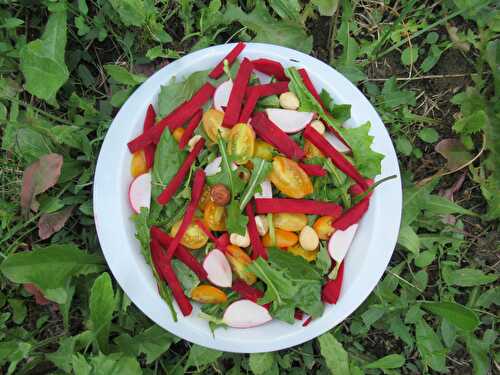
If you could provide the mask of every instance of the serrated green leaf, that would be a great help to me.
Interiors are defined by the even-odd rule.
[[[214,363],[217,359],[221,357],[223,353],[221,351],[215,350],[194,344],[191,348],[189,352],[189,356],[185,365],[184,370],[187,370],[190,366],[199,367],[205,365]]]
[[[112,6],[115,10],[119,14],[120,18],[125,26],[141,26],[145,23],[146,19],[146,14],[144,4],[144,2],[140,0],[109,0]]]
[[[330,333],[326,333],[318,337],[321,354],[325,360],[327,366],[333,374],[338,375],[350,375],[348,355],[340,342]]]
[[[432,302],[422,302],[421,304],[423,308],[446,319],[451,323],[460,328],[466,331],[474,331],[480,322],[477,316],[473,311],[466,307],[457,303],[451,302]]]
[[[393,369],[402,367],[406,361],[404,356],[400,354],[391,354],[372,362],[365,366],[365,368],[372,369]]]
[[[274,353],[270,352],[265,353],[251,353],[249,358],[249,362],[250,370],[256,375],[262,375],[267,374],[267,372],[271,370],[274,364],[276,359]]]
[[[423,362],[427,366],[428,366],[434,370],[442,373],[447,372],[446,363],[446,357],[447,351],[443,346],[440,339],[431,327],[422,319],[419,319],[416,324],[416,344]]]
[[[130,86],[135,86],[145,81],[146,77],[142,75],[134,74],[130,72],[122,66],[108,64],[104,66],[105,71],[118,83]]]

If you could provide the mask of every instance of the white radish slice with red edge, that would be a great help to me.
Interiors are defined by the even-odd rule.
[[[262,192],[256,192],[254,195],[255,198],[271,198],[273,197],[272,192],[272,186],[270,181],[269,180],[265,180],[260,184]]]
[[[204,170],[206,175],[207,176],[212,176],[218,173],[222,170],[221,166],[222,158],[221,156],[217,156],[213,161],[208,164],[207,165]],[[235,163],[231,163],[231,167],[232,171],[237,169],[237,165]]]
[[[140,213],[140,208],[144,207],[149,209],[150,205],[151,197],[151,173],[145,173],[138,176],[134,179],[130,185],[129,190],[129,200],[132,208],[136,213]]]
[[[266,84],[270,83],[273,77],[259,71],[255,70],[253,72],[258,79],[261,85],[262,84]]]
[[[231,91],[232,91],[233,83],[231,80],[227,80],[221,84],[217,87],[214,93],[213,100],[214,106],[217,110],[221,111],[225,111],[223,107],[227,107]]]
[[[272,320],[272,318],[267,309],[260,305],[252,301],[245,299],[234,302],[228,306],[223,316],[223,322],[229,326],[235,328],[252,328],[266,323]]]
[[[218,249],[214,249],[208,253],[203,262],[203,268],[207,273],[207,277],[210,282],[217,286],[222,287],[231,287],[232,283],[232,271],[229,263],[223,252]]]
[[[332,133],[328,132],[325,135],[325,137],[332,146],[338,151],[342,153],[349,153],[351,150],[337,137]]]
[[[345,230],[335,230],[329,240],[328,245],[328,251],[333,260],[339,263],[342,262],[353,240],[357,230],[358,224],[353,224]]]
[[[300,112],[295,110],[283,109],[272,108],[268,108],[266,111],[268,118],[282,130],[286,133],[295,133],[300,131],[304,129],[313,119],[314,113],[310,112]]]

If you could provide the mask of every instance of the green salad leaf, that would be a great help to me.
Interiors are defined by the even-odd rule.
[[[243,211],[245,207],[252,198],[262,182],[265,180],[272,168],[272,163],[268,161],[258,158],[254,158],[252,161],[254,166],[251,177],[243,194],[240,200],[240,210]]]

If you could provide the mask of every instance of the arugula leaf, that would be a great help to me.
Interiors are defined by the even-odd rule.
[[[172,266],[187,296],[191,295],[191,290],[200,284],[200,281],[197,275],[188,267],[183,263],[177,259],[172,259]]]
[[[241,212],[240,207],[240,203],[238,199],[233,199],[227,207],[227,217],[226,221],[227,231],[230,233],[236,233],[241,235],[245,235],[246,230],[248,222],[248,217]]]
[[[371,147],[374,137],[369,134],[371,124],[369,122],[354,128],[341,128],[340,133],[351,147],[354,158],[354,162],[357,168],[362,175],[367,177],[372,178],[381,173],[381,162],[385,156],[382,154],[372,150]]]
[[[272,163],[268,161],[258,158],[253,158],[252,162],[254,166],[251,177],[245,190],[240,200],[240,205],[239,207],[242,212],[247,204],[252,198],[255,192],[259,187],[261,183],[265,180],[272,168]]]

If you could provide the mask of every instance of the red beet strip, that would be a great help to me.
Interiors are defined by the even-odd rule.
[[[330,158],[334,165],[347,175],[357,182],[357,183],[365,189],[369,187],[368,186],[365,180],[353,165],[339,152],[320,134],[311,126],[307,126],[303,133],[304,138],[306,138],[328,157]]]
[[[327,171],[321,166],[316,164],[309,164],[299,163],[299,165],[308,175],[312,176],[316,176],[320,177],[325,176],[327,175]]]
[[[365,190],[358,184],[354,184],[349,188],[349,192],[352,198],[354,198],[357,196],[362,194]],[[370,187],[374,184],[374,180],[372,179],[367,179],[365,180],[368,186]],[[369,193],[368,196],[371,196],[373,192],[373,191]]]
[[[178,231],[173,239],[167,249],[167,258],[171,259],[175,253],[176,249],[180,242],[184,234],[188,228],[192,221],[200,199],[202,194],[204,182],[205,182],[205,173],[202,169],[198,169],[195,173],[193,180],[193,183],[191,196],[191,200],[189,203]]]
[[[314,86],[306,70],[302,68],[298,70],[299,74],[300,74],[304,84],[308,90],[318,102],[325,111],[327,115],[331,117],[331,115],[326,107],[322,101],[320,96]],[[346,147],[350,148],[350,146],[338,132],[335,128],[326,123],[324,123],[328,130],[332,132]]]
[[[181,138],[179,142],[179,147],[181,150],[184,149],[200,122],[202,117],[202,111],[200,108],[194,115],[189,122],[183,133]]]
[[[239,122],[246,123],[249,119],[256,105],[258,100],[262,97],[274,95],[278,95],[287,91],[288,91],[288,82],[277,82],[268,84],[252,86],[247,88],[248,96],[247,94],[247,99],[240,115]]]
[[[312,317],[311,316],[309,317],[303,322],[302,326],[304,327],[308,326],[311,322],[312,321]]]
[[[236,59],[245,47],[246,46],[244,43],[240,42],[216,65],[214,69],[210,72],[209,77],[213,79],[217,79],[223,74],[224,70],[224,60],[227,60],[229,65],[231,65]]]
[[[179,169],[177,173],[171,180],[166,187],[158,197],[157,202],[161,205],[166,204],[172,198],[184,181],[186,176],[190,169],[192,165],[203,148],[206,141],[202,138],[196,144],[193,149],[188,155]]]
[[[254,211],[253,213],[252,203],[250,202],[245,208],[248,219],[247,229],[249,234],[251,246],[252,246],[252,251],[251,258],[254,259],[258,258],[259,256],[267,260],[268,258],[267,249],[263,245],[261,241],[260,236],[258,232],[255,220]]]
[[[294,316],[295,319],[298,320],[302,320],[304,315],[303,312],[299,309],[295,309]]]
[[[187,248],[180,244],[179,244],[175,253],[175,257],[181,261],[194,272],[196,273],[200,280],[204,280],[207,278],[207,274],[203,267]],[[156,226],[152,226],[150,230],[151,237],[158,241],[164,248],[168,248],[173,239],[173,238]]]
[[[151,252],[153,263],[158,273],[167,283],[170,288],[175,299],[183,315],[186,316],[190,315],[192,311],[192,306],[189,300],[185,295],[181,285],[173,269],[169,260],[163,250],[159,242],[153,239],[150,244]]]
[[[232,287],[231,287],[233,291],[237,292],[243,299],[247,299],[257,303],[258,299],[260,299],[264,294],[263,292],[247,284],[243,281],[238,279],[238,280],[233,281]]]
[[[218,238],[210,231],[203,221],[199,219],[196,219],[195,222],[216,246],[216,248],[226,253],[227,249],[226,248],[230,241],[226,241],[227,237],[223,235]]]
[[[265,113],[259,111],[252,119],[251,124],[257,135],[267,142],[271,144],[287,157],[293,159],[302,159],[305,155],[304,151],[291,138],[269,119]]]
[[[352,225],[359,222],[369,208],[369,202],[370,196],[368,195],[346,211],[336,220],[331,224],[335,229],[345,230]]]
[[[289,80],[285,73],[283,66],[278,62],[270,59],[262,58],[260,59],[252,60],[253,66],[254,64],[254,69],[270,76],[274,76],[278,81],[284,81]]]
[[[339,269],[336,279],[332,280],[328,280],[328,282],[323,286],[322,291],[322,300],[327,303],[331,304],[335,304],[337,302],[340,295],[343,280],[344,268],[344,262],[342,262]]]
[[[193,96],[191,99],[183,103],[175,110],[164,118],[155,126],[149,129],[128,143],[129,149],[132,153],[144,148],[148,145],[153,143],[157,144],[158,143],[165,128],[168,126],[171,131],[183,125],[188,119],[192,117],[193,112],[201,108],[205,103],[211,99],[216,88],[209,83],[205,83]]]
[[[154,107],[150,104],[148,107],[145,118],[143,128],[143,132],[144,132],[153,127],[155,122],[156,114]],[[144,148],[145,157],[146,163],[147,168],[149,169],[153,166],[155,149],[156,149],[155,145],[151,144]]]
[[[339,205],[329,202],[322,202],[314,200],[281,198],[255,198],[256,212],[258,214],[273,213],[297,213],[312,214],[337,217],[341,215],[342,209]]]
[[[245,58],[241,64],[235,79],[233,82],[233,87],[231,91],[227,106],[224,114],[223,125],[229,127],[231,127],[238,122],[238,118],[239,119],[243,101],[248,83],[253,69],[253,65],[249,60]]]

